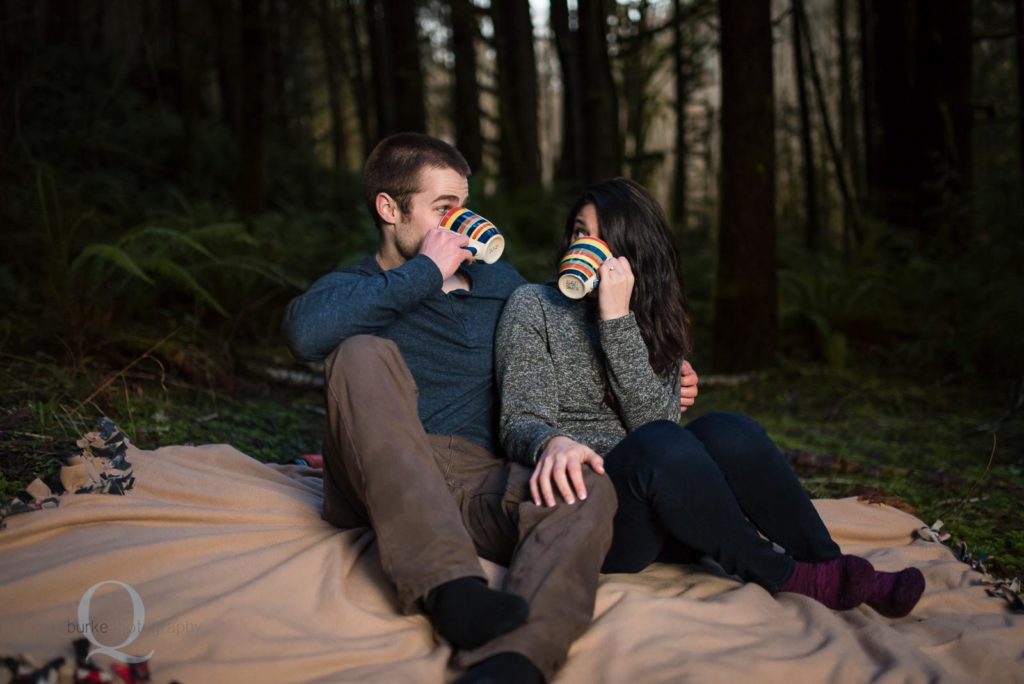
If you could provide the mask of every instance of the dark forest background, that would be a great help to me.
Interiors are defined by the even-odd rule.
[[[0,5],[1,194],[6,257],[0,275],[4,346],[61,347],[76,363],[110,345],[140,347],[180,328],[171,341],[201,340],[229,360],[233,344],[272,337],[281,305],[310,279],[374,245],[375,236],[357,198],[360,163],[379,138],[402,129],[429,132],[454,142],[474,167],[474,206],[510,234],[510,257],[531,279],[545,278],[568,200],[587,183],[622,174],[650,185],[673,217],[696,319],[705,336],[697,354],[706,368],[731,372],[765,367],[783,352],[845,366],[853,357],[924,372],[1008,373],[1020,369],[1022,227],[1024,223],[1021,0],[845,0],[610,2],[277,0],[4,0]]]
[[[11,484],[25,468],[10,461],[47,443],[17,434],[71,438],[88,415],[111,413],[155,443],[193,436],[175,424],[169,385],[210,398],[217,406],[203,417],[256,411],[252,406],[224,409],[241,394],[267,394],[262,382],[302,377],[281,346],[277,330],[284,305],[317,276],[374,248],[377,237],[360,199],[359,166],[380,137],[402,130],[426,131],[455,143],[473,167],[471,208],[495,221],[508,238],[507,258],[532,280],[550,278],[557,236],[570,200],[589,182],[623,174],[650,186],[672,219],[697,333],[695,364],[707,381],[699,403],[721,405],[711,389],[765,371],[755,389],[729,398],[777,417],[776,432],[805,435],[846,415],[861,397],[877,412],[828,449],[906,464],[921,446],[907,431],[887,433],[888,447],[856,442],[895,414],[927,432],[949,424],[953,441],[977,432],[985,441],[965,448],[982,478],[989,436],[1018,423],[1024,396],[1024,0],[595,0],[536,2],[509,0],[0,0],[0,352],[4,370],[4,449]],[[264,415],[250,430],[262,446],[294,423]],[[1021,495],[1023,456],[1018,442],[1005,460]],[[799,396],[819,395],[821,411],[799,415]],[[946,469],[943,448],[936,444],[929,469]],[[164,403],[145,408],[155,384]],[[225,427],[224,439],[243,443],[246,436]],[[296,437],[294,450],[319,448]]]

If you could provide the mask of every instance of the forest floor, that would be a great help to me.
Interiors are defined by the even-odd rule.
[[[793,463],[805,487],[815,497],[864,496],[905,508],[929,525],[941,518],[952,545],[963,542],[975,558],[988,556],[987,569],[998,577],[1024,576],[1024,394],[1021,381],[981,385],[963,377],[927,382],[875,372],[831,372],[821,367],[787,364],[738,384],[726,386],[706,376],[696,405],[683,417],[688,420],[713,410],[738,410],[759,419]],[[74,440],[94,428],[101,414],[113,418],[134,444],[145,450],[168,444],[228,443],[262,462],[290,462],[302,454],[320,452],[323,413],[320,389],[287,387],[245,371],[199,384],[166,375],[159,364],[146,359],[123,371],[92,367],[74,371],[47,357],[24,358],[4,354],[0,364],[0,501],[11,498],[36,476],[50,482],[61,466],[61,457],[76,451]],[[241,366],[249,369],[287,363],[277,352]]]

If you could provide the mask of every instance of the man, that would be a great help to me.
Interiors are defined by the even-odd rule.
[[[440,140],[407,132],[384,139],[369,156],[363,172],[365,199],[381,234],[376,253],[353,266],[322,277],[288,306],[282,330],[297,358],[326,361],[327,430],[324,446],[324,519],[342,528],[370,524],[376,532],[383,568],[394,583],[404,612],[420,604],[438,632],[458,650],[457,661],[468,670],[461,682],[525,682],[549,680],[565,660],[570,644],[590,623],[600,567],[610,544],[616,494],[607,477],[586,468],[586,499],[549,506],[536,506],[529,492],[530,468],[499,459],[495,436],[497,417],[493,369],[493,335],[506,299],[523,280],[507,263],[474,264],[465,237],[437,227],[446,210],[467,204],[469,167],[460,153]],[[488,588],[477,554],[509,567],[503,591]]]

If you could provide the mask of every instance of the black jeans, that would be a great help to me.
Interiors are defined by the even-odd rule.
[[[742,414],[715,412],[697,419],[682,427],[666,420],[649,423],[629,434],[605,457],[605,467],[617,490],[619,506],[614,522],[614,539],[601,571],[605,572],[637,572],[656,560],[690,563],[706,553],[729,572],[776,592],[792,573],[795,561],[818,562],[837,558],[841,553],[783,455],[756,421]],[[786,549],[784,554],[776,551],[771,541]]]

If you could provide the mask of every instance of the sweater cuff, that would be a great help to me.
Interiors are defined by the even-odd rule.
[[[538,462],[541,454],[546,446],[554,437],[563,436],[571,438],[567,433],[552,427],[546,429],[538,430],[539,434],[535,436],[531,443],[529,451],[532,458],[531,464],[534,465]]]

